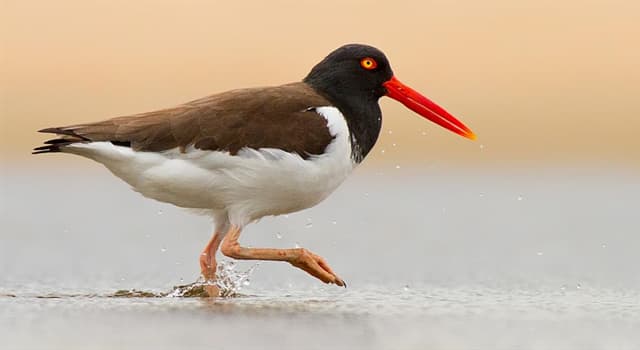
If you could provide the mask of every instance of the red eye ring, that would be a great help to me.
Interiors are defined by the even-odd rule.
[[[366,58],[361,59],[360,63],[361,67],[367,70],[372,70],[376,68],[377,68],[377,63],[373,58],[369,57],[364,57]]]

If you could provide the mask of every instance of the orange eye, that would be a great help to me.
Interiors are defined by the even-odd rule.
[[[375,69],[377,67],[377,63],[373,58],[367,57],[365,58],[364,58],[360,61],[361,67],[365,68],[363,69],[371,70]]]

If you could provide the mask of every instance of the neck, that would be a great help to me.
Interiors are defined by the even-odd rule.
[[[343,115],[349,128],[352,153],[352,158],[354,162],[359,163],[363,161],[366,156],[371,150],[377,141],[382,125],[382,114],[378,102],[379,97],[373,92],[361,92],[344,85],[344,82],[337,81],[333,82],[329,82],[325,80],[315,80],[310,75],[303,81],[309,85],[317,92],[330,101]]]

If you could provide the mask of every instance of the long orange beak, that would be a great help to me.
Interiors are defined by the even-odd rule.
[[[455,133],[472,140],[476,140],[476,135],[464,124],[435,103],[411,88],[403,84],[394,76],[389,80],[382,84],[388,90],[386,95],[400,102],[410,109],[427,119]]]

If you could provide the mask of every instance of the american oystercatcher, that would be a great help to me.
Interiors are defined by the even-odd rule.
[[[216,253],[219,247],[224,255],[237,259],[286,261],[326,283],[345,286],[344,282],[329,266],[323,258],[303,248],[289,249],[249,248],[241,246],[238,241],[242,229],[248,224],[265,216],[289,213],[315,206],[336,189],[373,148],[381,130],[382,116],[378,101],[381,96],[389,96],[427,119],[469,139],[476,139],[472,131],[442,108],[395,78],[386,56],[379,50],[368,45],[350,44],[338,48],[316,65],[302,81],[278,86],[233,90],[198,99],[172,108],[89,123],[43,129],[38,132],[57,134],[57,138],[45,142],[44,146],[35,148],[33,153],[61,152],[79,155],[101,163],[143,196],[182,207],[205,210],[213,216],[215,227],[213,235],[200,257],[201,272],[206,281],[215,281]],[[217,295],[218,290],[213,286],[208,289],[210,295]]]

